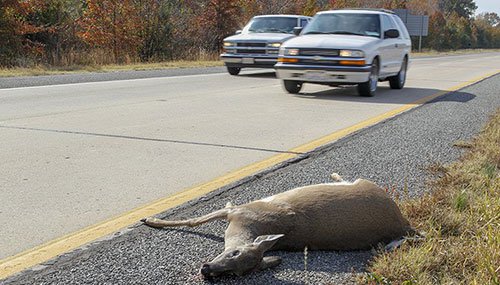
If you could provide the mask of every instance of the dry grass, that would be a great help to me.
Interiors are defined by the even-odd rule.
[[[423,49],[423,51],[421,52],[412,52],[412,57],[432,56],[459,55],[463,55],[480,53],[491,52],[500,52],[500,49],[463,49],[459,50],[441,51],[431,50],[427,49]]]
[[[415,227],[426,234],[426,239],[418,244],[405,243],[401,248],[391,252],[380,252],[369,266],[369,273],[361,278],[360,283],[371,284],[500,284],[500,109],[476,139],[466,146],[470,148],[460,161],[444,167],[437,167],[433,169],[440,172],[440,178],[431,185],[431,193],[419,199],[400,201],[400,207]]]
[[[77,65],[58,67],[36,66],[29,68],[0,68],[0,77],[31,76],[66,74],[94,72],[108,72],[142,70],[155,70],[176,68],[207,67],[222,66],[223,62],[216,60],[198,60],[196,61],[170,61],[154,63],[141,63],[125,64],[121,65],[117,64],[109,65]]]

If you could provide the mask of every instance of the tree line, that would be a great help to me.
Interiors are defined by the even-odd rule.
[[[410,9],[413,14],[425,14],[430,16],[429,36],[424,39],[423,46],[430,49],[441,50],[469,48],[500,48],[500,17],[494,13],[485,13],[475,17],[476,5],[474,0],[0,0],[0,66],[31,66],[39,64],[60,66],[81,65],[91,65],[153,61],[215,59],[220,51],[222,39],[242,27],[252,16],[262,14],[293,14],[314,15],[317,11],[344,8],[367,8]]]

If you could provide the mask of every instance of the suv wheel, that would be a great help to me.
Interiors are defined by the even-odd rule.
[[[294,94],[298,94],[300,91],[302,87],[303,83],[301,82],[289,80],[283,80],[283,84],[285,89],[288,93]]]
[[[241,70],[241,68],[237,67],[229,67],[228,65],[227,70],[230,75],[234,75],[235,76],[239,74]]]
[[[379,76],[379,68],[378,59],[374,59],[374,60],[372,64],[371,72],[368,81],[363,83],[358,84],[358,91],[359,95],[363,96],[370,97],[374,96],[377,89],[377,87]]]
[[[397,75],[389,78],[389,81],[391,89],[402,89],[404,86],[406,79],[407,69],[408,61],[406,57],[405,58],[402,64],[401,69]]]

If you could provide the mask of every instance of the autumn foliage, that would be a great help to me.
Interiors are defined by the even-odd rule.
[[[436,49],[481,48],[500,48],[500,27],[498,15],[493,13],[474,16],[476,6],[473,0],[268,0],[85,0],[0,0],[0,66],[28,66],[40,64],[66,66],[77,64],[97,64],[184,59],[217,58],[223,38],[242,28],[252,16],[262,14],[297,14],[312,15],[321,10],[348,8],[382,8],[391,9],[406,8],[412,10],[414,14],[425,14],[430,16],[430,35],[424,39],[424,48]]]

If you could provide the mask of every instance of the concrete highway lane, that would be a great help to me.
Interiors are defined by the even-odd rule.
[[[371,98],[358,97],[355,88],[332,88],[307,84],[300,95],[286,94],[272,72],[248,71],[236,77],[225,74],[212,74],[6,89],[0,90],[0,221],[3,229],[0,238],[0,259],[11,256],[144,205],[214,179],[251,164],[282,154],[296,155],[309,148],[296,148],[336,132],[385,114],[432,95],[456,89],[498,72],[500,53],[489,53],[435,58],[419,58],[412,61],[406,87],[402,90],[390,90],[387,83],[382,83],[377,95]]]

